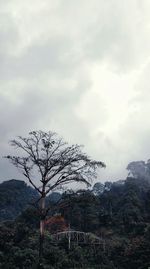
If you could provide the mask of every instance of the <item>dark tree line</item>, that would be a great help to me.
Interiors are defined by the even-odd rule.
[[[91,191],[65,192],[62,197],[61,203],[66,207],[56,209],[55,204],[52,205],[54,214],[60,212],[66,223],[70,222],[71,228],[88,232],[92,232],[97,235],[102,237],[106,243],[105,252],[103,249],[91,246],[75,245],[72,244],[71,250],[68,252],[68,242],[62,241],[60,245],[54,245],[51,240],[51,234],[48,226],[46,231],[43,258],[43,268],[63,269],[64,268],[73,269],[71,268],[112,269],[116,268],[123,269],[144,269],[150,267],[150,260],[149,262],[150,253],[150,183],[142,179],[128,178],[123,185],[112,184],[110,191],[106,190],[96,197]],[[39,219],[37,212],[34,208],[28,208],[14,221],[3,221],[0,226],[0,268],[16,268],[20,269],[31,268],[37,268],[38,252],[38,225]]]

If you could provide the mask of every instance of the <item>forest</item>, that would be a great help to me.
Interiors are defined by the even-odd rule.
[[[51,205],[51,210],[48,216],[49,220],[53,219],[46,227],[44,247],[43,268],[91,268],[111,269],[115,268],[122,269],[132,268],[145,269],[150,267],[150,181],[147,176],[138,174],[141,169],[134,169],[134,173],[137,171],[137,176],[127,177],[125,181],[107,182],[104,184],[97,182],[91,189],[74,191],[72,190],[65,191],[64,193],[54,192],[47,197],[47,203]],[[0,268],[23,268],[37,268],[39,236],[39,217],[36,208],[32,207],[30,202],[37,198],[37,194],[35,190],[22,181],[18,180],[12,180],[1,183],[0,185]],[[63,239],[58,243],[52,241],[51,234],[67,229],[69,224],[71,229],[86,232],[90,232],[102,238],[105,243],[105,250],[99,246],[76,244],[76,242],[71,242],[71,247],[69,250],[67,240]],[[131,167],[138,168],[141,163],[134,162]]]
[[[11,141],[11,145],[22,150],[22,155],[11,155],[5,156],[12,164],[16,166],[27,179],[27,181],[13,179],[0,183],[0,268],[13,269],[38,268],[49,269],[78,269],[82,268],[93,269],[125,269],[129,268],[134,269],[148,269],[150,266],[150,218],[150,159],[146,162],[142,161],[134,161],[128,164],[127,168],[128,172],[127,178],[123,180],[107,181],[103,184],[98,179],[97,169],[107,166],[102,162],[91,159],[87,154],[83,152],[82,147],[78,145],[69,145],[55,133],[50,132],[46,133],[42,131],[29,132],[28,138],[20,137]],[[75,190],[71,183],[75,183],[78,187],[84,184],[84,188],[79,188]],[[35,175],[39,177],[39,184],[35,179]]]

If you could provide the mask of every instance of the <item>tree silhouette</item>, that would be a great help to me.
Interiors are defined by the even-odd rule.
[[[55,133],[53,132],[34,131],[29,133],[28,137],[24,137],[20,136],[18,138],[11,141],[11,146],[17,148],[21,153],[17,156],[11,156],[9,155],[4,157],[10,160],[12,164],[16,166],[28,180],[32,186],[36,189],[39,194],[39,201],[40,223],[40,235],[39,258],[39,268],[42,263],[43,250],[44,232],[45,221],[49,208],[46,207],[45,200],[49,192],[72,182],[78,182],[84,183],[89,185],[92,179],[97,175],[96,171],[98,167],[105,167],[105,164],[102,162],[93,160],[81,151],[82,146],[78,145],[73,145],[69,146],[66,142]]]

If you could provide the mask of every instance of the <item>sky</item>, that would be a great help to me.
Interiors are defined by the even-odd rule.
[[[144,0],[54,0],[28,0],[24,1],[16,0],[0,0],[0,124],[1,128],[0,133],[0,181],[12,178],[23,178],[11,164],[1,156],[14,153],[8,142],[19,135],[27,136],[30,131],[34,130],[55,131],[70,144],[76,143],[85,145],[84,150],[94,159],[104,161],[107,167],[99,171],[98,179],[102,182],[107,180],[112,181],[123,179],[127,176],[126,166],[130,161],[145,160],[150,159],[150,82],[150,0]]]

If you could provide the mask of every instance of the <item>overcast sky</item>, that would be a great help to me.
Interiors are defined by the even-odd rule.
[[[24,1],[16,0],[0,0],[0,139],[0,151],[2,156],[8,153],[12,154],[12,149],[8,145],[8,141],[18,135],[27,135],[30,130],[51,130],[56,132],[70,143],[85,144],[85,151],[94,158],[106,162],[107,168],[101,172],[99,177],[102,182],[106,180],[117,180],[123,178],[127,175],[126,166],[131,161],[150,159],[150,31],[150,0],[144,0],[41,0],[28,0]],[[5,159],[1,158],[0,163],[0,180],[5,180],[16,177],[22,178],[11,165]]]

